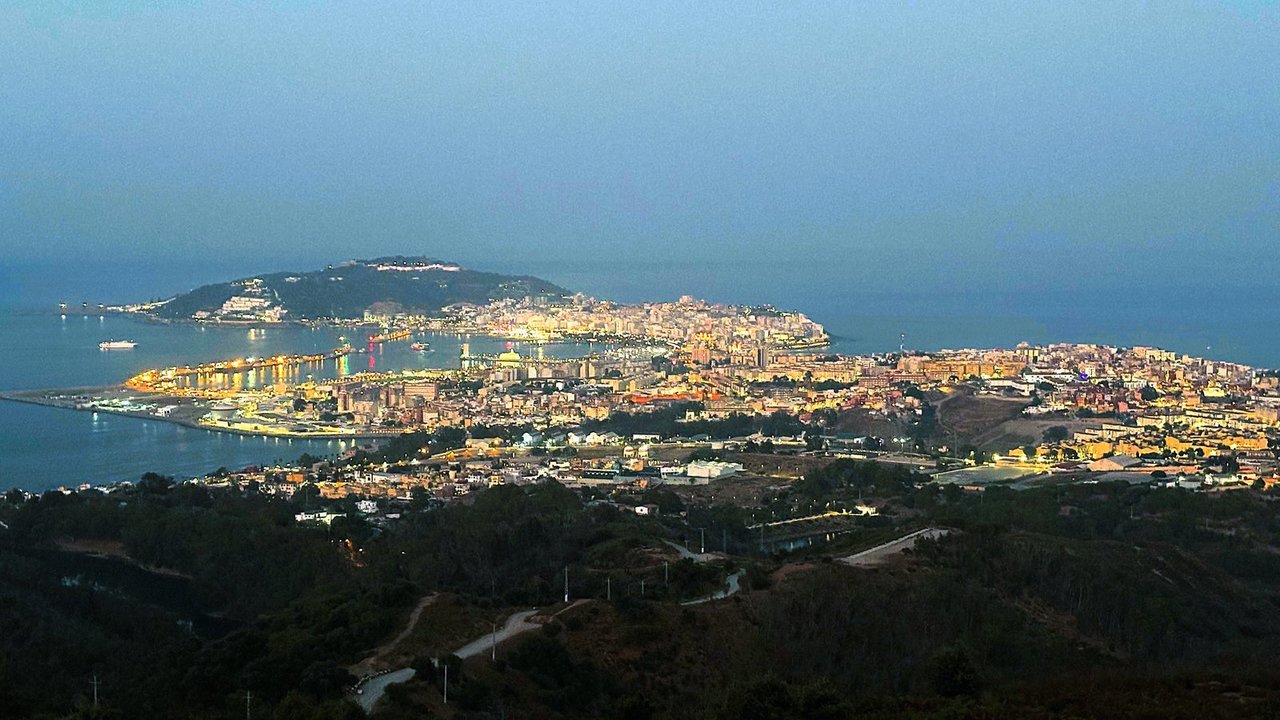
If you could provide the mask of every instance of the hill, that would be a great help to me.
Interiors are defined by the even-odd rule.
[[[564,296],[569,292],[540,278],[481,272],[431,258],[398,256],[352,261],[309,272],[283,272],[206,285],[177,296],[148,310],[156,317],[168,319],[279,320],[357,319],[371,309],[376,312],[430,314],[448,305],[461,302],[482,304],[496,299]]]
[[[766,501],[787,516],[861,497],[883,511],[822,541],[787,552],[759,548],[749,523],[754,506],[726,506],[710,495],[664,489],[587,500],[557,483],[494,487],[442,507],[424,499],[397,506],[397,521],[379,524],[355,510],[353,498],[328,504],[346,513],[327,527],[294,522],[316,495],[274,496],[254,487],[207,488],[149,475],[133,487],[27,497],[15,491],[0,497],[0,704],[4,717],[242,717],[251,690],[254,717],[361,719],[351,686],[366,669],[413,668],[415,676],[386,690],[369,718],[868,718],[1274,718],[1280,705],[1280,676],[1271,660],[1280,637],[1280,557],[1275,551],[1275,495],[1269,492],[1204,493],[1112,483],[966,492],[929,483],[905,469],[841,459],[813,470]],[[953,529],[873,566],[849,567],[840,558],[923,526]],[[721,540],[724,554],[683,556],[670,543],[702,533]],[[532,627],[487,646],[483,640],[509,618],[534,612]],[[682,605],[721,587],[734,570],[741,590],[721,600]],[[663,508],[658,516],[639,516],[626,507],[643,499]],[[101,682],[101,708],[93,708],[90,681]],[[566,567],[574,603],[561,602]],[[487,652],[460,652],[478,640]]]

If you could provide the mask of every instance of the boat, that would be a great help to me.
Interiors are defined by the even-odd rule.
[[[415,342],[410,345],[411,350],[419,352],[423,352],[429,350],[430,346],[428,343],[420,342]]]
[[[98,343],[101,350],[131,349],[136,347],[137,343],[133,341],[125,340],[109,340]]]

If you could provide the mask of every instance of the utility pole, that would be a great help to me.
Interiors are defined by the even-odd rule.
[[[93,687],[93,705],[96,709],[99,703],[98,691],[101,684],[96,674],[94,674],[91,683]]]
[[[611,602],[611,577],[607,576],[606,579],[606,600]]]
[[[569,602],[569,567],[566,565],[564,573],[564,602],[567,603]]]
[[[664,560],[664,586],[669,585],[669,562]]]
[[[705,528],[700,528],[700,535],[701,539],[700,544],[700,553],[705,554]]]
[[[496,663],[496,620],[494,620],[492,624],[491,647],[491,660]]]
[[[443,700],[444,704],[448,704],[448,673],[449,667],[446,661],[444,668],[444,679]]]
[[[246,691],[245,696],[245,713],[246,720],[251,720],[251,707],[252,695],[251,691]]]
[[[640,588],[641,594],[643,597],[645,590],[645,580],[641,578],[640,584]]]

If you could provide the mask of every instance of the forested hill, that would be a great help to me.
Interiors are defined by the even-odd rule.
[[[371,307],[393,311],[433,313],[445,306],[459,302],[484,303],[497,299],[533,296],[558,297],[568,294],[566,290],[546,281],[530,276],[515,276],[476,271],[427,257],[385,257],[369,260],[356,260],[309,272],[282,272],[203,286],[175,297],[151,311],[159,317],[172,319],[209,318],[243,319],[264,312],[283,311],[282,319],[359,318]]]

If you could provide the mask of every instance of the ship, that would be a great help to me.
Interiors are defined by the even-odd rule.
[[[410,345],[410,349],[417,352],[423,352],[429,350],[430,347],[428,343],[420,342],[415,342]]]
[[[104,350],[129,349],[133,349],[137,344],[136,342],[127,340],[109,340],[98,343],[99,349]]]

